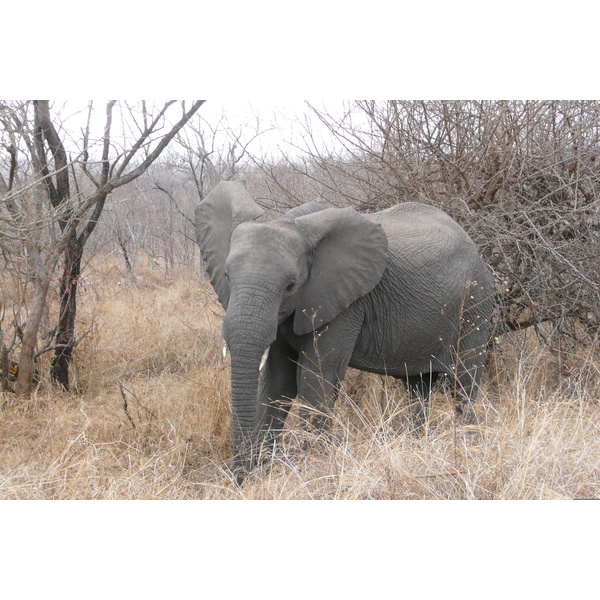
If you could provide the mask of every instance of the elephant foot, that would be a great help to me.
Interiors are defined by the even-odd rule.
[[[234,481],[238,487],[242,487],[250,474],[256,469],[259,459],[259,457],[256,452],[250,451],[234,457],[232,473]]]
[[[254,455],[252,461],[249,465],[234,465],[233,471],[236,483],[240,488],[252,475],[268,473],[273,464],[275,457],[284,455],[284,450],[280,442],[273,436],[263,442],[258,451]]]

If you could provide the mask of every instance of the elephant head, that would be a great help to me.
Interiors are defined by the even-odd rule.
[[[232,442],[235,468],[239,479],[253,466],[260,441],[261,425],[257,408],[259,365],[264,352],[276,340],[279,326],[285,322],[293,336],[305,336],[332,320],[358,298],[370,292],[380,280],[388,260],[387,237],[379,224],[372,222],[351,209],[326,209],[315,203],[301,206],[270,222],[256,221],[264,212],[253,200],[242,182],[220,182],[196,208],[196,236],[211,282],[226,313],[223,325],[223,334],[231,354],[232,416]]]

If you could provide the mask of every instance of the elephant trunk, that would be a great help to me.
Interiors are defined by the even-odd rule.
[[[277,307],[265,297],[260,297],[255,293],[250,294],[232,294],[223,326],[223,333],[231,354],[232,434],[232,443],[234,467],[238,483],[241,484],[245,475],[255,466],[260,448],[259,433],[262,427],[259,421],[258,398],[259,366],[265,351],[275,339],[277,330]]]

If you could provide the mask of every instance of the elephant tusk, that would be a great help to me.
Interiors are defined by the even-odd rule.
[[[266,363],[269,353],[270,347],[268,347],[263,354],[259,367],[259,372],[262,371]],[[228,344],[224,344],[223,347],[222,352],[223,358],[226,358],[228,350],[227,345]]]
[[[265,351],[262,357],[259,367],[259,371],[260,373],[263,369],[265,365],[269,354],[270,347],[269,345]]]

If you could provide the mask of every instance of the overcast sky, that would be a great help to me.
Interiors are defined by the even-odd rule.
[[[217,144],[227,149],[229,140],[223,129],[231,129],[236,135],[241,131],[240,142],[245,144],[250,140],[249,150],[254,154],[264,157],[276,158],[282,155],[291,156],[300,154],[298,147],[305,147],[305,138],[309,129],[314,140],[320,140],[321,146],[331,147],[336,142],[303,100],[258,100],[209,98],[201,107],[194,118],[194,123],[199,116],[206,122],[203,126],[207,140],[211,138],[210,128],[216,128],[221,131],[217,136]],[[53,100],[51,104],[51,113],[60,113],[64,123],[64,141],[70,152],[81,146],[82,137],[81,130],[86,126],[88,101],[83,100]],[[91,139],[100,140],[105,122],[105,112],[106,100],[94,100],[94,110],[91,125]],[[348,101],[336,100],[325,102],[316,100],[311,102],[315,106],[320,108],[324,106],[333,114],[339,114]],[[121,132],[118,110],[113,113],[112,139],[117,143]],[[174,121],[181,116],[181,108],[178,103],[169,109]],[[69,145],[69,136],[75,141]],[[101,145],[99,141],[97,147],[99,153]]]
[[[313,140],[318,140],[321,146],[331,147],[335,142],[334,138],[311,110],[306,101],[300,100],[284,100],[280,101],[258,100],[237,101],[210,99],[201,107],[202,117],[210,123],[217,123],[220,115],[224,114],[230,127],[236,130],[244,129],[247,140],[253,133],[258,125],[262,134],[252,143],[253,152],[259,151],[262,156],[273,156],[283,153],[289,156],[299,152],[298,148],[305,147],[309,133]],[[315,100],[309,102],[317,108],[326,107],[331,114],[337,115],[342,113],[343,107],[349,103],[340,99],[331,101]]]

